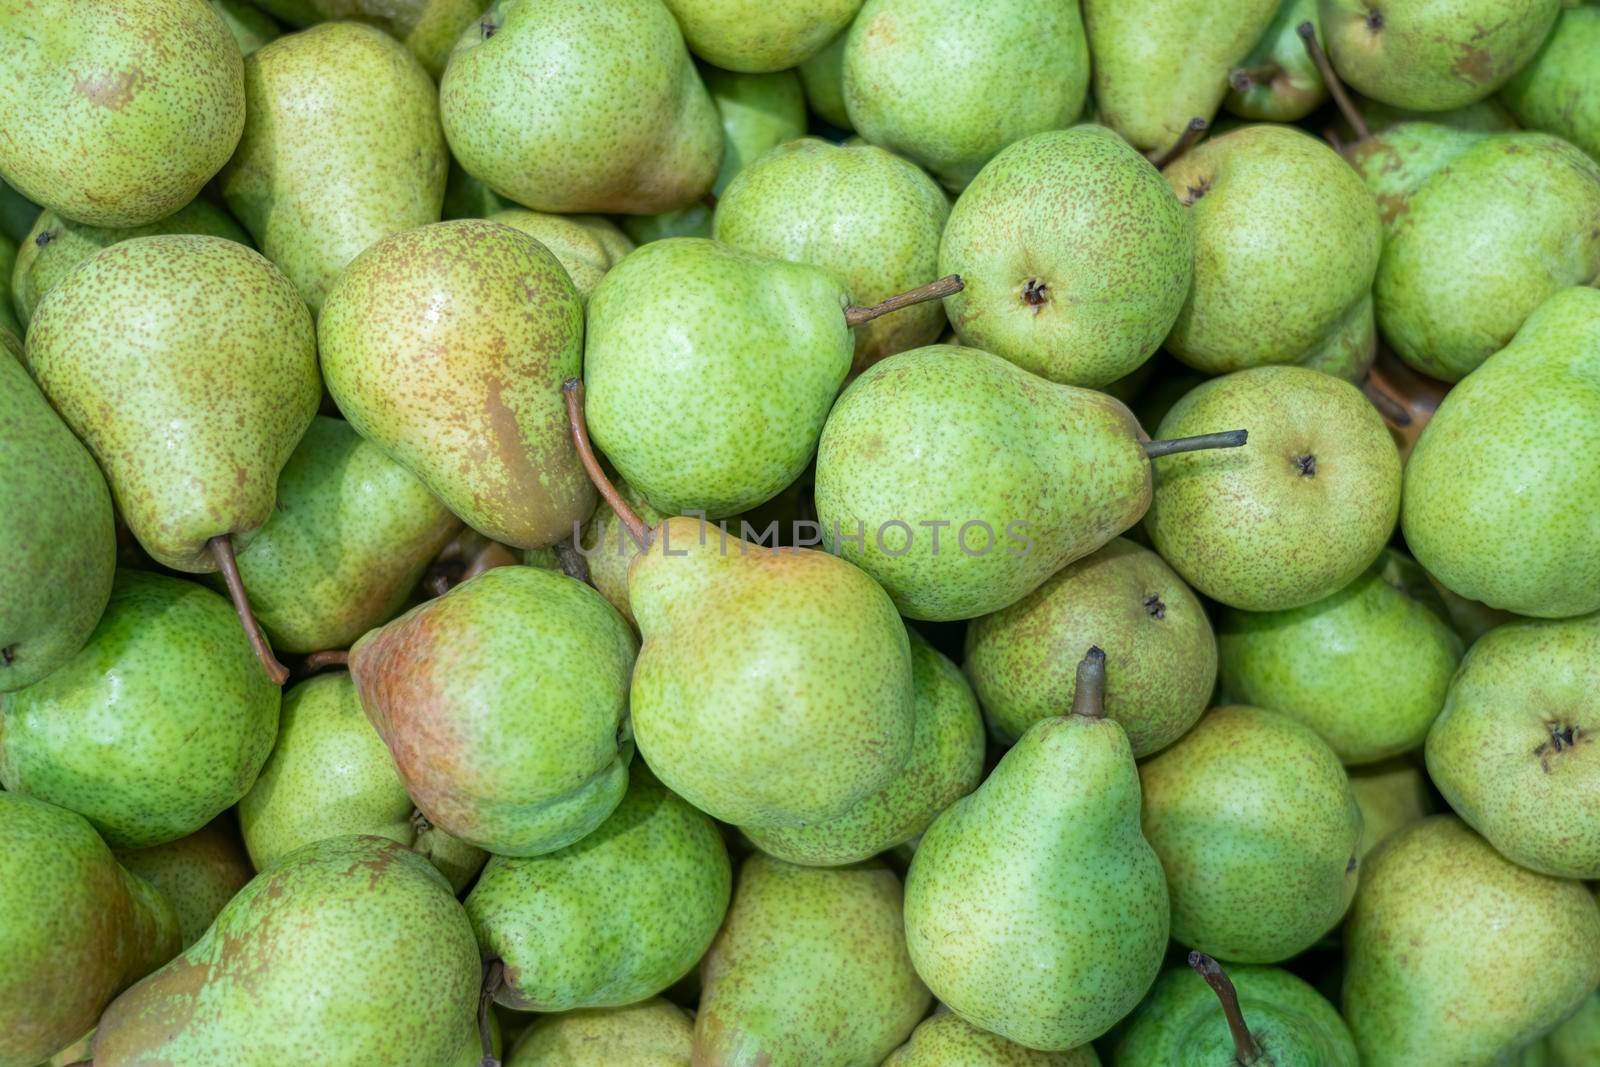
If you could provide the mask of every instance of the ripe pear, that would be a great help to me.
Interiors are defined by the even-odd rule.
[[[706,61],[728,71],[758,73],[788,70],[813,56],[850,24],[861,6],[861,0],[816,0],[806,3],[750,3],[745,0],[665,0],[666,5],[679,22],[690,51]]]
[[[754,854],[741,865],[732,907],[700,970],[704,987],[695,1024],[693,1063],[702,1064],[877,1064],[906,1039],[928,1008],[930,996],[907,955],[901,884],[891,871],[876,863],[833,869],[799,867]]]
[[[116,993],[172,958],[180,949],[179,923],[172,904],[146,881],[122,867],[85,819],[61,808],[14,792],[0,792],[0,909],[0,951],[7,963],[0,981],[0,1063],[7,1067],[31,1067],[84,1036]]]
[[[1555,294],[1528,318],[1512,342],[1451,391],[1421,434],[1407,464],[1402,522],[1407,543],[1423,566],[1452,592],[1492,607],[1539,617],[1574,617],[1600,608],[1600,483],[1592,465],[1571,460],[1600,445],[1600,384],[1600,291],[1574,287]]]
[[[1277,13],[1252,50],[1229,74],[1229,88],[1223,107],[1238,117],[1254,121],[1293,122],[1306,117],[1328,98],[1328,90],[1297,29],[1303,22],[1312,22],[1318,42],[1325,44],[1318,17],[1318,0],[1280,0]]]
[[[939,270],[960,274],[968,287],[945,301],[952,325],[963,345],[987,350],[1049,380],[1099,388],[1139,368],[1160,345],[1184,305],[1193,278],[1194,222],[1153,166],[1108,129],[1091,125],[1028,137],[999,153],[957,201],[943,236]]]
[[[1363,832],[1358,859],[1363,862],[1374,849],[1403,828],[1435,812],[1434,799],[1427,780],[1419,767],[1407,760],[1398,759],[1349,770],[1351,788],[1362,814]]]
[[[511,228],[479,220],[461,220],[418,228],[381,240],[356,259],[331,289],[318,325],[323,372],[331,395],[353,427],[411,472],[468,525],[495,540],[521,548],[545,547],[570,535],[593,507],[594,495],[577,462],[561,416],[560,383],[578,371],[583,355],[583,306],[559,261],[539,241]]]
[[[1217,674],[1217,644],[1203,606],[1177,575],[1154,552],[1123,538],[1115,538],[1102,548],[1066,566],[1018,603],[973,621],[967,630],[965,669],[976,690],[991,730],[1004,741],[1013,742],[1038,721],[1057,715],[1074,694],[1073,654],[1093,644],[1108,653],[1105,716],[1121,726],[1137,759],[1169,745],[1189,729],[1209,705]]]
[[[219,178],[228,205],[255,237],[261,249],[294,283],[314,315],[320,310],[330,286],[353,258],[380,238],[439,220],[448,162],[433,81],[407,49],[377,28],[353,22],[333,22],[283,37],[252,55],[244,64],[248,119],[237,151]]]
[[[867,0],[851,26],[844,56],[843,95],[850,123],[866,141],[904,156],[926,168],[949,189],[961,191],[1002,148],[1031,135],[1069,126],[1082,111],[1089,82],[1089,52],[1077,3],[1068,0],[992,0],[976,7],[960,0]]]
[[[308,26],[325,19],[352,19],[375,25],[404,44],[435,80],[442,74],[450,51],[469,24],[481,16],[489,0],[260,0],[260,6],[295,26]]]
[[[1600,160],[1600,74],[1594,69],[1593,58],[1600,49],[1600,8],[1569,5],[1559,15],[1555,26],[1534,58],[1502,88],[1499,98],[1523,126],[1553,133],[1577,145],[1593,157]]]
[[[211,5],[221,17],[237,43],[243,56],[247,58],[266,44],[281,35],[283,30],[273,18],[248,0],[210,0]]]
[[[1532,1042],[1578,1008],[1600,982],[1600,906],[1581,883],[1548,877],[1513,865],[1453,815],[1426,818],[1401,831],[1372,855],[1344,933],[1346,960],[1342,1008],[1365,1067],[1396,1067],[1426,1063],[1490,1064]]]
[[[544,214],[520,208],[508,208],[487,215],[488,220],[519,230],[538,240],[558,259],[568,275],[582,303],[586,304],[591,293],[607,272],[634,249],[634,242],[607,218],[594,215],[562,215]]]
[[[0,11],[0,64],[11,73],[0,88],[0,113],[6,114],[6,136],[0,140],[0,173],[24,196],[75,221],[101,227],[135,227],[159,220],[189,203],[234,152],[246,117],[241,53],[223,20],[209,4],[186,0],[52,0],[46,3],[12,4]]]
[[[443,877],[403,846],[378,837],[344,836],[307,845],[258,875],[221,911],[208,933],[176,959],[120,996],[100,1019],[92,1058],[97,1067],[133,1067],[156,1063],[294,1063],[310,1054],[329,1067],[382,1063],[396,1067],[433,1067],[456,1062],[476,1007],[481,968],[469,921]]]
[[[884,1061],[882,1067],[1032,1067],[1099,1067],[1100,1061],[1091,1045],[1084,1045],[1066,1052],[1042,1052],[1033,1050],[979,1029],[952,1012],[940,1012],[919,1024],[909,1040]]]
[[[231,817],[225,813],[191,835],[160,845],[115,853],[123,867],[146,880],[173,903],[184,949],[203,936],[220,911],[255,874]]]
[[[581,1010],[537,1019],[518,1039],[505,1063],[507,1067],[691,1067],[693,1020],[682,1008],[662,999],[650,999],[623,1008]]]
[[[797,66],[810,110],[826,122],[842,130],[850,130],[851,126],[843,95],[843,70],[849,33],[848,27],[812,57]]]
[[[1350,145],[1345,151],[1345,157],[1373,190],[1387,237],[1410,208],[1410,199],[1430,178],[1485,139],[1490,131],[1458,127],[1432,120],[1398,122]]]
[[[466,171],[487,183],[494,191],[534,210],[561,213],[653,214],[693,203],[711,189],[723,148],[717,115],[670,12],[659,0],[611,0],[600,6],[581,0],[499,0],[463,34],[452,51],[440,85],[440,114],[451,151]]]

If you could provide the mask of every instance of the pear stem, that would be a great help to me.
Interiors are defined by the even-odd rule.
[[[485,962],[478,1014],[478,1026],[482,1058],[478,1067],[501,1067],[501,1060],[494,1055],[491,1029],[489,1023],[490,1009],[495,996],[503,983],[504,967],[502,959],[496,958]]]
[[[1193,950],[1188,957],[1187,964],[1206,981],[1220,1000],[1235,1046],[1237,1062],[1244,1067],[1249,1067],[1260,1059],[1261,1051],[1247,1027],[1241,1012],[1235,987],[1221,966],[1212,957]]]
[[[1366,141],[1372,136],[1363,116],[1353,104],[1341,80],[1336,74],[1326,53],[1316,36],[1316,28],[1309,19],[1298,24],[1296,31],[1303,41],[1307,52],[1315,65],[1341,113],[1357,135],[1358,140]]]
[[[1204,117],[1194,116],[1189,122],[1175,144],[1165,152],[1150,159],[1158,170],[1163,169],[1188,151],[1208,128],[1208,122]]]
[[[301,673],[305,675],[313,674],[327,667],[348,667],[349,654],[347,650],[325,650],[312,653],[306,656],[301,665]]]
[[[560,569],[567,576],[581,582],[591,584],[591,577],[586,558],[575,547],[573,539],[569,537],[553,545],[553,551]]]
[[[1164,440],[1153,440],[1143,443],[1147,457],[1153,459],[1173,454],[1193,451],[1241,447],[1247,443],[1248,430],[1236,430]]]
[[[648,546],[652,539],[650,530],[617,490],[605,473],[595,456],[588,435],[583,407],[583,382],[575,377],[566,380],[563,386],[572,439],[581,463],[597,491],[629,531],[637,545]]]
[[[882,316],[912,305],[953,295],[964,289],[964,280],[958,275],[951,275],[893,296],[877,304],[867,307],[852,304],[845,311],[846,326],[855,328]]]
[[[208,548],[218,569],[222,573],[228,592],[247,638],[260,664],[271,681],[280,687],[287,679],[290,673],[275,657],[253,613],[237,567],[231,535],[225,534],[210,538]]]
[[[1094,719],[1104,718],[1105,654],[1098,646],[1092,646],[1077,666],[1072,710],[1072,714]]]
[[[1283,73],[1282,67],[1274,62],[1248,67],[1234,68],[1229,75],[1229,84],[1235,90],[1242,93],[1248,91],[1255,85],[1268,83]]]

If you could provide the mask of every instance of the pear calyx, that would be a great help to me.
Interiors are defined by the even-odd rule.
[[[1242,447],[1248,442],[1248,430],[1241,429],[1165,440],[1152,440],[1144,443],[1144,449],[1148,458],[1153,459],[1177,453],[1203,450]]]
[[[1351,100],[1342,82],[1337,76],[1325,51],[1316,37],[1316,28],[1309,19],[1297,25],[1296,31],[1303,41],[1306,49],[1341,113],[1357,136],[1358,141],[1370,140],[1371,134],[1364,118]],[[1382,27],[1382,16],[1373,10],[1368,16],[1368,26],[1374,29]],[[1378,20],[1375,26],[1372,21],[1375,16]]]
[[[273,684],[281,686],[288,679],[289,671],[275,657],[253,613],[236,562],[231,535],[225,534],[210,538],[208,548],[219,570],[223,575],[227,590],[248,641],[263,669]]]
[[[1180,157],[1194,145],[1209,127],[1208,120],[1201,116],[1191,118],[1176,142],[1164,152],[1149,158],[1157,170],[1161,170]]]
[[[870,307],[851,305],[844,312],[847,326],[855,328],[882,316],[912,305],[953,295],[964,290],[964,282],[960,275],[954,274],[890,297]]]
[[[1240,1008],[1236,990],[1223,968],[1211,957],[1197,951],[1191,951],[1187,959],[1188,965],[1200,975],[1216,994],[1222,1006],[1235,1046],[1237,1062],[1244,1067],[1249,1067],[1261,1058],[1261,1050],[1245,1024]]]
[[[1268,84],[1283,73],[1283,69],[1278,63],[1267,63],[1249,67],[1234,68],[1229,75],[1229,84],[1236,91],[1242,93],[1249,91],[1256,84]]]
[[[1104,719],[1105,653],[1097,646],[1091,646],[1077,667],[1072,708],[1071,714],[1093,719]]]
[[[650,545],[652,533],[640,517],[620,494],[598,463],[590,442],[583,410],[583,382],[575,377],[564,381],[563,389],[572,438],[582,466],[599,494],[628,530],[636,543],[642,547]]]

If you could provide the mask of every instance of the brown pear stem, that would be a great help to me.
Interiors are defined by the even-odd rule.
[[[222,573],[228,592],[247,638],[264,671],[275,685],[283,685],[290,673],[275,657],[253,613],[237,567],[231,536],[226,534],[210,538],[208,548],[218,569]]]
[[[1316,66],[1336,105],[1360,141],[1368,140],[1371,134],[1363,116],[1354,105],[1341,81],[1334,70],[1326,53],[1316,36],[1316,28],[1309,19],[1297,25],[1297,33],[1302,39],[1307,52]]]
[[[882,316],[909,306],[949,296],[964,290],[964,280],[958,275],[951,275],[888,298],[877,304],[867,307],[852,305],[845,310],[846,325],[855,328]]]
[[[1247,92],[1253,85],[1269,83],[1284,71],[1276,62],[1248,67],[1234,68],[1229,75],[1229,85],[1238,92]]]
[[[503,983],[504,973],[504,966],[499,957],[485,962],[478,1014],[478,1026],[482,1056],[479,1067],[501,1067],[501,1061],[494,1055],[491,1029],[489,1023],[489,1013],[495,996]]]
[[[348,650],[325,650],[308,654],[302,662],[301,667],[301,673],[305,675],[313,674],[327,667],[348,667],[349,655]]]
[[[1193,451],[1241,447],[1247,443],[1248,430],[1236,430],[1164,440],[1153,440],[1143,443],[1147,457],[1153,459],[1173,454]]]
[[[1105,654],[1098,646],[1092,646],[1077,666],[1072,710],[1072,714],[1095,719],[1104,718]]]
[[[594,454],[588,435],[583,406],[583,383],[578,377],[567,379],[563,386],[572,439],[581,463],[597,491],[627,528],[637,544],[647,546],[651,541],[651,532],[640,517],[622,497],[605,473]]]
[[[1200,952],[1192,951],[1188,957],[1187,964],[1206,981],[1220,1000],[1235,1046],[1237,1062],[1244,1067],[1249,1067],[1260,1059],[1261,1051],[1247,1027],[1241,1013],[1236,990],[1223,969],[1214,959]]]
[[[1401,403],[1387,393],[1369,376],[1363,379],[1361,386],[1362,392],[1377,410],[1387,423],[1397,429],[1409,426],[1412,421],[1411,415]]]
[[[1188,151],[1208,128],[1208,121],[1200,116],[1194,116],[1189,122],[1175,144],[1165,152],[1150,158],[1152,162],[1158,170],[1163,169]]]

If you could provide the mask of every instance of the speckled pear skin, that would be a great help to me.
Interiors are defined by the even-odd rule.
[[[261,6],[294,26],[310,25],[325,19],[351,19],[375,25],[404,44],[416,57],[432,78],[437,79],[442,73],[451,50],[467,26],[483,12],[488,0],[261,0]]]
[[[1408,209],[1410,197],[1435,174],[1488,136],[1487,131],[1459,128],[1437,121],[1402,121],[1377,130],[1369,139],[1351,144],[1345,149],[1345,158],[1367,183],[1374,194],[1387,235]]]
[[[282,34],[283,30],[272,17],[248,0],[210,0],[211,6],[216,10],[238,45],[242,54],[247,57],[269,42]]]
[[[634,249],[634,243],[611,220],[595,215],[559,215],[539,213],[520,208],[510,208],[487,215],[489,220],[521,231],[538,240],[556,257],[566,271],[581,301],[586,304],[590,294],[609,269]]]
[[[1084,19],[1094,63],[1093,90],[1100,121],[1122,135],[1139,151],[1165,151],[1175,145],[1192,118],[1213,119],[1229,88],[1228,74],[1245,59],[1270,27],[1279,8],[1279,0],[1230,0],[1224,4],[1203,0],[1084,0]]]
[[[1194,283],[1164,345],[1169,352],[1202,372],[1217,374],[1257,365],[1297,362],[1323,346],[1357,314],[1369,364],[1377,341],[1369,296],[1383,244],[1375,197],[1356,172],[1322,141],[1292,127],[1266,124],[1243,127],[1202,143],[1167,167],[1164,176],[1193,219],[1196,246]]]
[[[0,949],[7,963],[0,984],[0,1066],[31,1067],[74,1042],[93,1027],[101,1011],[119,991],[173,957],[180,949],[179,923],[172,904],[144,880],[123,869],[84,818],[56,806],[16,793],[0,793],[0,883],[7,887],[0,908]]]
[[[351,259],[385,236],[439,221],[448,163],[434,83],[420,64],[399,42],[373,26],[335,21],[283,37],[252,55],[244,64],[248,116],[238,149],[218,180],[228,205],[255,237],[261,249],[293,282],[314,315],[320,310],[329,288]]]
[[[633,559],[644,551],[608,505],[601,501],[584,527],[576,546],[585,554],[591,583],[631,624],[636,624],[628,592],[629,573]],[[618,491],[651,530],[669,516],[652,507],[639,492],[620,479],[615,483]]]
[[[1238,995],[1240,1011],[1253,1038],[1266,1053],[1262,1061],[1278,1067],[1361,1067],[1349,1030],[1334,1007],[1314,987],[1289,972],[1272,967],[1232,966],[1225,969]],[[1236,1050],[1217,996],[1197,973],[1185,966],[1164,972],[1146,999],[1131,1016],[1112,1053],[1109,1067],[1150,1067],[1181,1064],[1199,1067],[1237,1065]]]
[[[18,689],[39,681],[68,660],[89,639],[110,595],[116,556],[116,538],[110,494],[92,457],[53,411],[21,365],[22,345],[0,328],[0,468],[8,472],[0,481],[0,693]]]
[[[462,520],[490,538],[520,548],[544,547],[569,536],[594,506],[595,495],[571,445],[560,388],[563,381],[579,373],[583,357],[583,305],[558,259],[536,240],[517,230],[480,220],[461,220],[414,229],[382,240],[356,259],[332,288],[318,324],[324,375],[332,396],[355,429],[412,472]]]
[[[1143,432],[1125,405],[1099,392],[1046,382],[992,354],[943,344],[900,354],[878,363],[855,380],[833,408],[819,446],[815,496],[824,542],[877,579],[908,618],[935,620],[970,619],[1006,607],[1034,590],[1062,566],[1095,550],[1139,520],[1149,500],[1152,467],[1142,451]]]
[[[1033,1049],[1065,1051],[1100,1036],[1135,1007],[1158,974],[1168,938],[1168,896],[1159,862],[1139,829],[1140,793],[1134,758],[1122,728],[1109,719],[1067,714],[1037,722],[1002,759],[978,790],[948,808],[922,837],[907,876],[905,911],[908,945],[917,970],[940,1001],[974,1025]]]
[[[917,166],[882,149],[866,144],[839,146],[814,138],[803,138],[774,149],[741,173],[719,199],[712,229],[717,240],[752,253],[813,264],[842,278],[853,303],[866,306],[939,278],[939,241],[949,214],[949,201],[940,187]],[[931,300],[891,313],[855,329],[854,369],[860,370],[889,355],[934,342],[945,326],[942,303]]]
[[[704,509],[712,519],[739,513],[771,498],[799,477],[810,461],[829,410],[849,370],[854,343],[843,313],[849,299],[840,280],[816,267],[759,256],[700,238],[673,238],[647,244],[610,271],[590,297],[584,371],[587,416],[594,441],[626,480],[661,511],[671,514]]]
[[[623,797],[632,750],[627,723],[628,685],[637,645],[625,621],[594,589],[554,572],[516,565],[491,569],[363,637],[350,651],[350,671],[365,711],[390,750],[405,788],[429,821],[457,838],[500,855],[537,855],[567,846],[600,825]]]
[[[1320,15],[1330,59],[1339,76],[1361,94],[1394,106],[1433,111],[1459,107],[1490,96],[1535,56],[1559,13],[1562,0],[1443,0],[1321,0]]]
[[[228,159],[238,141],[245,116],[241,55],[227,27],[211,5],[193,0],[54,0],[50,3],[10,3],[0,10],[0,65],[11,72],[0,89],[0,111],[6,115],[6,137],[0,148],[0,174],[29,199],[85,224],[116,227],[138,226],[167,216],[189,202]]]
[[[1514,622],[1494,629],[1474,644],[1449,688],[1449,695],[1426,740],[1428,773],[1453,811],[1488,840],[1503,856],[1522,866],[1554,877],[1600,879],[1600,702],[1595,698],[1594,667],[1600,660],[1600,614],[1576,619]]]
[[[1351,788],[1362,814],[1363,832],[1358,860],[1363,862],[1374,849],[1400,830],[1433,813],[1435,809],[1432,791],[1422,770],[1408,759],[1398,759],[1349,770]]]
[[[546,1012],[625,1006],[662,992],[689,972],[705,953],[722,922],[730,899],[732,872],[722,834],[710,818],[670,792],[636,764],[626,795],[609,818],[585,838],[557,852],[531,858],[492,857],[465,903],[483,956],[505,962],[504,984],[495,998],[516,1010]]]
[[[239,801],[238,814],[244,843],[257,870],[262,870],[301,846],[326,838],[352,834],[386,837],[429,857],[459,892],[488,859],[483,851],[453,839],[418,816],[385,745],[365,715],[349,673],[338,671],[311,677],[285,692],[277,740],[252,789]],[[421,840],[422,835],[450,841],[455,847],[435,858],[432,840]]]
[[[1592,892],[1579,883],[1543,876],[1511,864],[1456,817],[1443,815],[1427,818],[1403,830],[1374,853],[1344,931],[1346,959],[1342,1007],[1365,1067],[1397,1067],[1425,1062],[1492,1063],[1534,1040],[1576,1009],[1600,982],[1600,912]]]
[[[1488,136],[1441,168],[1409,198],[1407,210],[1396,219],[1385,245],[1374,288],[1379,326],[1398,356],[1417,371],[1448,381],[1457,381],[1510,341],[1529,315],[1550,296],[1567,286],[1592,284],[1600,274],[1600,164],[1569,143],[1543,133],[1520,132]],[[1479,254],[1463,257],[1464,241]]]
[[[1277,712],[1233,704],[1211,710],[1183,739],[1140,766],[1144,833],[1162,861],[1171,895],[1173,940],[1221,960],[1244,963],[1272,963],[1287,959],[1313,944],[1341,920],[1356,889],[1362,820],[1345,771],[1331,749],[1309,728]]]
[[[848,26],[821,50],[797,66],[810,110],[830,124],[840,129],[848,130],[852,129],[843,94],[843,68],[849,33]]]
[[[167,1064],[296,1062],[312,1048],[319,1062],[335,1067],[380,1063],[402,1067],[433,1067],[454,1062],[476,1007],[481,968],[468,919],[443,877],[419,857],[395,842],[373,837],[345,836],[309,844],[258,875],[223,909],[208,933],[176,959],[120,996],[101,1019],[94,1043],[94,1063],[111,1067],[155,1067]]]
[[[1044,1052],[1033,1050],[977,1028],[953,1013],[941,1011],[920,1024],[907,1042],[884,1061],[883,1067],[1100,1067],[1100,1061],[1092,1045],[1086,1045],[1064,1052]]]
[[[742,863],[732,907],[700,970],[704,986],[696,1022],[692,1060],[696,1067],[756,1067],[810,1063],[877,1064],[908,1037],[929,1006],[930,996],[907,955],[900,880],[878,862],[832,869],[798,867],[756,853]]]
[[[0,275],[0,279],[9,278],[11,296],[18,320],[25,327],[43,296],[78,265],[106,246],[135,237],[175,233],[205,234],[227,238],[249,247],[249,235],[223,210],[203,199],[194,200],[172,215],[152,223],[125,229],[97,227],[73,222],[51,210],[42,211],[19,246],[14,270]]]
[[[0,781],[7,789],[35,796],[84,814],[113,848],[140,848],[172,841],[198,830],[248,791],[271,749],[278,724],[280,691],[261,671],[227,599],[195,583],[153,573],[119,570],[106,611],[84,648],[44,680],[0,698]]]
[[[1600,10],[1590,6],[1572,6],[1559,14],[1556,24],[1535,57],[1514,76],[1500,92],[1499,98],[1524,126],[1553,133],[1584,149],[1591,156],[1600,160],[1600,79],[1593,67],[1593,57],[1600,49]]]
[[[1261,74],[1242,78],[1243,90],[1232,79],[1223,106],[1232,114],[1249,120],[1279,122],[1294,122],[1308,115],[1328,99],[1328,90],[1296,29],[1302,22],[1312,21],[1319,43],[1326,45],[1318,17],[1318,0],[1280,0],[1277,13],[1252,50],[1240,61],[1235,70]]]
[[[974,790],[982,779],[986,744],[983,722],[976,697],[958,667],[913,630],[908,630],[912,659],[915,717],[912,757],[887,788],[861,801],[838,818],[805,825],[747,829],[746,834],[757,847],[776,858],[806,866],[839,866],[867,859],[920,835],[949,804]]]
[[[784,71],[812,57],[849,26],[861,6],[861,0],[817,0],[805,3],[766,3],[761,0],[664,0],[667,7],[679,21],[689,50],[709,63],[729,71],[753,73]]]
[[[496,0],[476,23],[464,31],[451,53],[440,87],[441,118],[454,158],[497,192],[533,210],[561,213],[653,214],[693,203],[711,189],[723,149],[718,117],[670,11],[658,0]]]
[[[225,813],[194,833],[172,842],[143,849],[117,851],[116,858],[126,869],[143,878],[169,900],[174,908],[185,949],[203,936],[220,911],[255,875],[232,818]]]
[[[1443,606],[1420,567],[1397,550],[1387,547],[1367,571],[1345,588],[1315,603],[1287,611],[1254,613],[1224,607],[1219,611],[1217,641],[1224,699],[1280,711],[1314,729],[1346,765],[1368,764],[1418,748],[1439,712],[1463,650],[1463,641],[1451,628]]]
[[[852,24],[844,51],[843,96],[850,124],[867,141],[907,157],[930,171],[946,187],[959,191],[1003,148],[1030,135],[1071,125],[1083,108],[1089,81],[1089,52],[1077,4],[1069,0],[991,0],[976,9],[960,0],[867,0]]]
[[[1405,537],[1417,560],[1448,588],[1463,597],[1524,615],[1561,618],[1600,610],[1600,479],[1592,465],[1571,460],[1600,445],[1600,291],[1575,287],[1556,294],[1531,315],[1512,343],[1451,390],[1419,439],[1407,464],[1402,520]],[[1527,552],[1531,537],[1537,540],[1539,552]]]
[[[687,1012],[666,1000],[652,999],[622,1008],[581,1010],[538,1019],[521,1035],[505,1062],[507,1067],[691,1067],[693,1020]]]
[[[461,528],[460,522],[414,475],[341,420],[318,415],[280,473],[275,510],[237,562],[256,617],[279,652],[298,653],[345,648],[398,613],[430,562]],[[221,590],[220,576],[207,579]]]
[[[1042,377],[1068,384],[1101,387],[1138,368],[1158,348],[1183,306],[1193,278],[1194,223],[1153,166],[1110,130],[1091,125],[1035,135],[1001,152],[956,202],[943,236],[939,272],[961,274],[967,288],[944,301],[952,325],[963,344],[993,352]]]
[[[1154,548],[1196,590],[1227,605],[1251,611],[1285,610],[1321,600],[1354,580],[1375,560],[1393,531],[1400,505],[1401,464],[1396,446],[1380,416],[1355,386],[1326,374],[1296,366],[1268,366],[1239,371],[1201,384],[1178,401],[1161,421],[1158,440],[1214,431],[1225,425],[1246,428],[1250,441],[1242,448],[1193,452],[1165,457],[1154,463],[1154,494],[1144,524]]]
[[[31,371],[58,412],[94,455],[107,477],[118,511],[149,555],[163,566],[198,574],[216,569],[207,541],[230,533],[238,553],[272,513],[278,474],[315,414],[322,394],[311,318],[290,282],[261,255],[234,241],[205,235],[157,235],[120,242],[97,254],[53,288],[30,322],[26,355]]]
[[[1011,743],[1039,721],[1059,714],[1074,698],[1076,659],[1091,645],[1106,651],[1105,715],[1123,728],[1136,759],[1171,744],[1194,724],[1210,702],[1217,674],[1217,646],[1204,607],[1183,582],[1153,551],[1120,537],[1087,556],[1064,567],[1033,592],[1001,611],[973,620],[967,631],[964,667],[977,692],[991,731]]]

